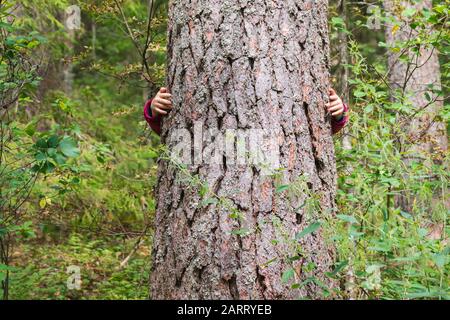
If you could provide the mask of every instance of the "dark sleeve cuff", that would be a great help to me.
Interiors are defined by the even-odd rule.
[[[145,103],[144,108],[144,117],[147,122],[154,132],[160,135],[161,131],[161,118],[159,117],[153,117],[152,114],[151,108],[152,98]]]
[[[341,124],[346,122],[346,118],[348,118],[347,116],[348,110],[349,110],[347,105],[345,103],[344,105],[344,113],[339,117],[341,118],[333,118],[333,121],[337,124]]]
[[[345,127],[349,120],[348,112],[349,110],[348,106],[345,103],[344,106],[344,114],[342,118],[340,119],[335,119],[333,116],[332,123],[332,133],[335,134]]]

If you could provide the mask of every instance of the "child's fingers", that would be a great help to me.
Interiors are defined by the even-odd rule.
[[[170,103],[161,103],[161,100],[159,100],[155,102],[155,106],[159,108],[159,109],[168,110],[172,110],[172,104]]]
[[[328,112],[332,112],[340,110],[344,110],[343,106],[341,105],[337,106],[329,108],[328,107]]]
[[[329,99],[331,100],[329,101],[335,101],[339,99],[339,96],[335,95],[330,95]]]
[[[172,104],[173,103],[169,100],[161,98],[157,98],[156,101],[161,104],[166,105],[167,105],[171,106]]]
[[[329,103],[328,108],[333,108],[338,106],[343,107],[343,104],[340,102],[335,102],[330,104]]]
[[[340,105],[342,105],[342,102],[340,101],[335,101],[330,103],[326,106],[329,108],[334,107]]]
[[[337,100],[336,98],[331,98],[330,96],[330,101],[328,103],[324,104],[328,107],[333,104],[335,104],[341,102],[338,96]]]
[[[172,108],[172,105],[165,105],[161,104],[159,108],[165,110],[169,111],[172,110],[173,106]]]
[[[156,114],[163,115],[167,115],[167,112],[155,106],[154,107],[153,109]]]
[[[167,99],[171,99],[172,97],[173,96],[169,93],[161,93],[158,95],[160,98]]]
[[[343,110],[342,110],[340,111],[339,111],[332,113],[332,116],[337,116],[343,114]]]
[[[330,95],[336,95],[336,91],[332,88],[330,88],[329,91]]]
[[[162,93],[168,93],[168,89],[164,87],[162,87],[159,92]]]

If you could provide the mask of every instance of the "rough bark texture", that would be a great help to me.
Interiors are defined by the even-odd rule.
[[[335,210],[336,172],[330,119],[325,113],[329,85],[328,60],[327,0],[270,0],[174,0],[170,2],[168,41],[168,86],[173,94],[174,110],[163,125],[162,139],[169,147],[175,144],[167,130],[185,128],[193,135],[193,121],[202,122],[204,130],[213,129],[223,133],[226,129],[271,129],[277,132],[281,168],[285,168],[282,179],[284,184],[293,182],[304,173],[309,176],[307,185],[314,194],[319,195],[320,209],[310,215],[300,208],[306,197],[305,193],[289,199],[286,193],[275,193],[275,177],[262,175],[260,170],[251,165],[208,165],[204,164],[189,166],[190,173],[199,175],[221,197],[228,198],[243,215],[243,220],[229,218],[229,209],[213,204],[201,209],[199,191],[187,187],[180,181],[179,171],[165,162],[160,162],[157,191],[156,229],[154,239],[151,293],[153,299],[287,299],[301,296],[318,297],[321,291],[316,284],[311,283],[300,289],[293,290],[281,281],[283,271],[289,268],[285,255],[290,254],[291,243],[283,241],[282,232],[293,240],[295,234],[319,218],[332,215]],[[302,240],[303,252],[302,258],[294,263],[299,282],[313,275],[331,287],[335,285],[323,275],[332,265],[334,251],[320,230]],[[244,227],[254,231],[243,237],[229,233]],[[310,273],[305,270],[307,262],[314,262],[318,267]],[[274,216],[281,220],[281,226],[277,227],[272,223]],[[262,266],[272,259],[278,259],[266,267]],[[280,240],[277,246],[272,240]]]
[[[442,98],[430,105],[429,101],[426,98],[425,93],[430,92],[429,85],[433,85],[434,89],[441,90],[441,79],[439,59],[437,50],[429,48],[422,47],[419,56],[410,52],[411,62],[406,63],[399,60],[399,53],[388,51],[388,60],[390,71],[389,78],[391,86],[395,90],[401,90],[409,99],[416,110],[426,109],[426,114],[420,117],[415,117],[407,126],[406,131],[409,135],[410,141],[414,143],[414,149],[420,152],[429,153],[435,151],[436,146],[446,151],[448,141],[446,133],[446,124],[434,120],[435,116],[443,106]],[[387,12],[395,17],[402,13],[404,8],[413,7],[418,11],[432,8],[432,0],[425,0],[413,3],[412,2],[395,0],[385,0],[384,5]],[[417,35],[417,32],[411,29],[406,22],[395,32],[392,25],[388,25],[386,29],[386,39],[388,45],[393,45],[397,42],[403,42],[414,39]]]

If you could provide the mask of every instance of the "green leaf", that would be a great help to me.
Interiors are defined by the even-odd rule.
[[[62,165],[66,163],[66,157],[64,157],[64,156],[60,154],[56,154],[53,158],[58,165]]]
[[[428,230],[424,228],[419,228],[418,233],[421,238],[425,238],[423,237],[427,236],[428,232]]]
[[[277,193],[281,193],[289,189],[289,185],[281,185],[277,187],[275,191]]]
[[[407,8],[403,11],[401,15],[404,17],[411,17],[416,13],[416,9],[412,7],[409,7]]]
[[[66,137],[60,142],[59,146],[62,153],[66,156],[70,158],[74,158],[79,156],[80,155],[80,151],[77,147],[76,142],[71,138]]]
[[[0,264],[0,274],[1,272],[12,271],[16,271],[17,269],[17,268],[3,264]]]
[[[218,203],[218,199],[213,197],[205,199],[201,203],[202,207],[207,207],[207,206],[212,204],[216,204]]]
[[[150,149],[145,153],[145,157],[147,157],[153,159],[157,159],[159,156],[159,154],[155,151],[151,149]]]
[[[54,148],[51,148],[47,149],[47,152],[48,156],[52,157],[53,159],[56,156],[57,152],[58,151]]]
[[[40,165],[36,168],[38,172],[40,172],[45,174],[52,173],[55,169],[55,165],[50,162],[51,161],[46,161],[46,162],[42,164],[44,165]]]
[[[416,292],[407,294],[406,297],[410,299],[429,298],[442,298],[447,296],[447,293],[444,291],[424,291],[420,292]]]
[[[413,216],[407,212],[406,212],[402,210],[401,212],[400,210],[400,214],[403,218],[407,219],[411,219],[409,220],[413,219]]]
[[[0,29],[3,29],[9,32],[12,32],[14,30],[13,25],[8,23],[2,22],[0,22]]]
[[[380,252],[389,252],[391,249],[391,247],[389,243],[383,242],[376,242],[374,245],[367,248],[369,250]]]
[[[365,233],[364,232],[360,232],[358,231],[358,227],[353,224],[351,225],[350,226],[348,232],[349,235],[355,239],[357,239],[365,235]]]
[[[348,265],[348,260],[347,260],[340,262],[335,268],[332,272],[327,272],[326,275],[332,278],[334,277]]]
[[[315,222],[311,224],[306,228],[297,234],[295,238],[298,240],[309,234],[313,233],[314,232],[321,227],[321,222]]]
[[[34,135],[36,131],[36,124],[33,120],[33,122],[31,122],[26,126],[24,130],[27,135],[31,137],[34,136]]]
[[[289,269],[283,272],[282,277],[282,283],[287,283],[290,279],[294,277],[295,273],[294,269],[292,268]]]
[[[59,137],[57,135],[53,135],[47,140],[47,144],[48,148],[56,148],[58,145]]]
[[[48,160],[47,159],[47,158],[46,154],[42,152],[38,152],[35,156],[35,160],[39,162],[44,161]]]
[[[448,255],[442,254],[437,254],[433,255],[433,260],[437,267],[441,269],[448,263]]]
[[[361,98],[366,96],[366,93],[362,91],[356,91],[352,94],[357,98]]]
[[[286,259],[290,262],[292,262],[300,260],[302,258],[298,255],[294,255],[296,256],[289,257]]]
[[[340,17],[333,17],[331,20],[331,22],[333,26],[334,27],[340,29],[345,27],[345,23],[344,19],[343,19]]]
[[[36,144],[35,144],[38,149],[47,149],[47,142],[46,140],[41,138],[42,139],[37,140]]]
[[[338,218],[343,221],[347,222],[351,224],[357,224],[358,222],[355,217],[347,215],[340,214],[336,216],[338,217],[336,218]]]
[[[231,231],[231,234],[236,235],[244,236],[248,234],[249,233],[249,229],[245,228],[241,228],[243,229],[238,229]]]

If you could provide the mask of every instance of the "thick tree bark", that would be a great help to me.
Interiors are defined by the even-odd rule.
[[[411,49],[406,53],[410,58],[411,62],[404,62],[399,59],[400,54],[390,51],[388,52],[389,80],[393,92],[399,92],[406,97],[412,105],[415,111],[425,110],[421,116],[416,116],[405,122],[403,129],[406,134],[406,139],[403,143],[405,155],[404,160],[408,164],[412,157],[424,155],[437,154],[447,150],[448,139],[446,129],[446,124],[435,120],[436,116],[443,107],[442,97],[438,98],[430,91],[430,85],[437,90],[441,90],[441,78],[438,52],[433,48],[422,47],[419,54],[413,53]],[[432,0],[425,0],[417,2],[393,0],[384,0],[385,11],[392,16],[398,18],[405,8],[412,7],[419,11],[432,8]],[[388,24],[386,30],[386,41],[389,46],[394,46],[398,42],[406,42],[413,39],[417,36],[417,31],[411,29],[406,21],[397,31],[392,24]],[[411,200],[405,194],[396,198],[397,205],[401,206],[406,211],[412,211]],[[430,103],[426,97],[426,93],[430,94],[435,103]]]
[[[168,86],[174,97],[174,110],[163,124],[162,141],[170,148],[178,143],[172,131],[184,128],[189,135],[194,136],[194,123],[201,123],[204,132],[209,129],[224,134],[227,129],[245,130],[258,129],[275,135],[281,168],[285,168],[280,177],[282,184],[293,184],[302,176],[307,176],[306,191],[290,198],[287,192],[276,192],[277,178],[272,175],[264,175],[261,170],[250,164],[232,164],[228,159],[217,165],[198,163],[187,167],[190,173],[199,175],[218,196],[231,200],[234,207],[241,212],[243,219],[230,218],[230,209],[220,204],[210,204],[205,208],[198,205],[201,200],[198,190],[186,186],[179,171],[166,160],[160,163],[156,198],[157,202],[151,283],[151,295],[153,299],[271,299],[294,298],[301,296],[318,297],[322,291],[317,284],[310,283],[299,289],[290,289],[292,283],[284,284],[281,279],[283,272],[290,267],[285,256],[299,254],[290,250],[295,234],[313,222],[332,216],[335,210],[336,174],[330,119],[325,113],[329,85],[328,56],[327,1],[291,0],[274,1],[252,0],[196,0],[192,1],[174,0],[170,3],[168,40]],[[297,283],[312,275],[330,287],[335,285],[324,274],[332,266],[334,251],[332,245],[325,242],[323,232],[319,231],[301,240],[302,250],[301,258],[294,262]],[[316,194],[320,208],[309,213],[302,206],[308,198],[308,193]],[[233,235],[231,231],[243,228],[252,231],[246,236]],[[306,266],[311,261],[317,266],[313,271],[308,271]]]

